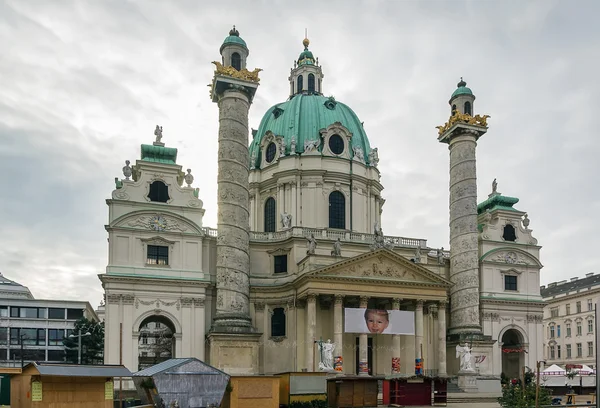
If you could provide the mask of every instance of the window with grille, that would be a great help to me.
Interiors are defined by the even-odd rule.
[[[566,307],[566,315],[569,315],[570,313],[570,304],[567,304]]]
[[[567,359],[572,358],[572,354],[571,345],[569,344],[567,345],[566,346],[566,357]]]
[[[550,326],[550,337],[553,338],[555,337],[555,326]]]
[[[560,359],[561,357],[561,346],[559,345],[557,345],[557,358]]]
[[[517,291],[517,276],[506,275],[505,278],[505,290],[516,291]]]
[[[286,318],[284,308],[274,308],[271,319],[271,336],[275,337],[286,336]]]
[[[166,246],[148,245],[147,250],[147,264],[152,265],[168,265],[168,247]]]
[[[559,313],[559,309],[556,307],[557,308],[552,308],[551,311],[551,317],[558,317]]]
[[[566,336],[569,337],[571,336],[571,325],[572,324],[568,323],[566,325]]]
[[[594,355],[594,347],[593,342],[588,342],[588,356],[590,356],[590,357]]]
[[[5,327],[0,327],[0,345],[7,345],[8,343],[8,341],[9,329]]]
[[[582,335],[582,324],[581,322],[577,322],[577,335]]]
[[[345,229],[345,198],[343,194],[338,191],[333,191],[329,196],[329,228]]]
[[[559,325],[557,325],[557,337],[560,338],[561,336],[561,326]]]
[[[588,299],[587,302],[588,307],[588,311],[593,311],[593,304],[592,299]]]
[[[553,346],[548,347],[550,348],[550,359],[555,359],[555,347]]]
[[[240,71],[241,69],[241,57],[239,53],[235,52],[231,55],[231,66],[237,70]]]
[[[315,91],[315,78],[314,74],[309,74],[308,77],[308,91],[312,93],[313,92]]]
[[[594,320],[590,319],[588,321],[588,333],[593,333]]]
[[[581,313],[582,309],[581,306],[581,302],[579,301],[577,302],[576,303],[576,307],[577,313]]]
[[[264,232],[275,232],[276,222],[276,218],[275,211],[276,203],[274,198],[270,197],[265,201],[264,214]]]
[[[287,255],[276,255],[278,256],[274,256],[274,273],[287,273]]]
[[[582,357],[582,345],[581,343],[577,343],[577,357]]]
[[[170,198],[168,194],[168,189],[167,185],[160,181],[154,181],[150,186],[148,197],[151,201],[156,202],[161,202],[166,203]]]
[[[303,89],[303,76],[301,75],[299,75],[297,79],[297,93],[301,93]]]
[[[48,345],[50,346],[63,345],[64,333],[64,329],[48,329]]]

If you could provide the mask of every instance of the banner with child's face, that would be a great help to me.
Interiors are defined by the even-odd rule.
[[[410,311],[398,310],[367,309],[363,308],[345,308],[345,325],[344,332],[349,333],[395,334],[410,335],[414,335],[414,312]]]

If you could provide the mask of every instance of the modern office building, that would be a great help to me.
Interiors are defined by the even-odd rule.
[[[570,279],[552,283],[541,287],[541,293],[543,298],[547,303],[544,309],[544,356],[549,364],[555,364],[564,367],[568,364],[580,365],[585,364],[594,369],[596,360],[595,353],[595,305],[600,297],[600,275],[589,273],[583,278],[574,277]]]
[[[0,365],[11,366],[33,361],[64,361],[65,357],[63,338],[70,335],[77,320],[83,316],[97,321],[98,317],[89,303],[84,301],[50,300],[35,299],[27,287],[6,278],[0,272]]]

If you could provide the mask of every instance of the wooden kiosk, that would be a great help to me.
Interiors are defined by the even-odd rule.
[[[327,379],[327,386],[328,408],[377,407],[378,403],[377,399],[378,393],[378,381],[385,378],[382,376],[368,376],[346,375],[345,376],[333,377]]]

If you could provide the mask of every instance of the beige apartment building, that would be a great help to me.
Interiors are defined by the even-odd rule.
[[[589,273],[583,278],[574,277],[567,281],[554,282],[540,288],[543,299],[548,303],[544,309],[544,356],[548,364],[557,364],[563,367],[567,364],[585,364],[595,369],[596,358],[595,331],[595,305],[600,297],[600,275]]]

